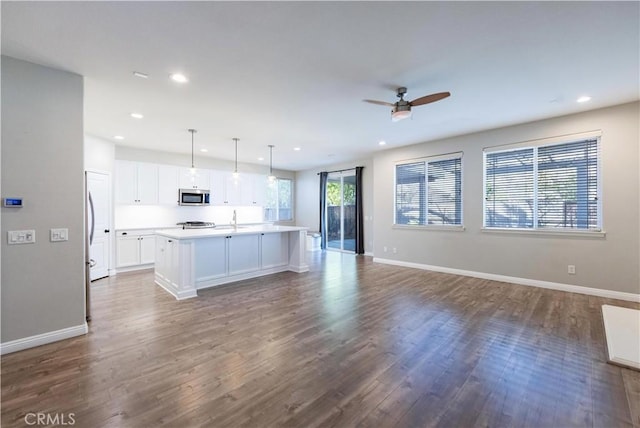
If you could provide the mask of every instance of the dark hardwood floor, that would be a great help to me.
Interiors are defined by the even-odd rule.
[[[333,253],[313,253],[309,274],[287,272],[198,292],[200,297],[179,302],[153,283],[152,272],[120,275],[93,283],[90,334],[1,357],[2,427],[26,426],[24,416],[31,412],[72,415],[76,427],[187,427],[198,426],[225,427],[352,427],[499,426],[566,427],[611,427],[640,426],[640,372],[607,364],[601,312],[602,303],[639,308],[633,303],[372,263],[371,258]]]

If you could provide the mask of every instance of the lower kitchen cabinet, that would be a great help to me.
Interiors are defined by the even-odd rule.
[[[131,270],[147,268],[155,262],[155,236],[152,231],[136,230],[122,230],[117,232],[116,237],[116,268],[122,270]]]
[[[228,237],[228,275],[239,275],[257,271],[260,269],[261,236],[257,234],[255,235],[236,235]]]
[[[261,237],[261,264],[262,269],[274,268],[289,265],[289,238],[288,234],[275,233],[265,234],[263,233]]]

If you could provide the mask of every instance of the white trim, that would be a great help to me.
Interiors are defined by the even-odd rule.
[[[485,227],[481,228],[482,233],[513,234],[536,235],[542,235],[571,238],[569,237],[592,238],[602,238],[606,237],[606,232],[598,230],[599,231],[593,230],[592,231],[586,230],[574,230],[562,229],[542,228],[534,229],[512,228],[494,228]]]
[[[165,279],[160,277],[156,273],[154,282],[178,300],[182,300],[190,298],[197,297],[197,290],[193,289],[194,290],[179,290],[172,284]]]
[[[0,344],[0,355],[11,353],[39,346],[78,336],[88,334],[88,325],[85,321],[83,324],[58,330],[40,334],[11,341]]]
[[[400,230],[405,229],[409,230],[436,231],[448,231],[461,232],[465,231],[465,225],[437,225],[433,224],[423,225],[413,225],[393,224],[391,229],[396,229]]]
[[[374,258],[373,262],[419,269],[453,274],[516,284],[576,293],[635,302],[640,302],[640,294],[629,293],[560,283],[524,278],[501,275],[482,272],[471,271],[445,267],[388,259]]]
[[[374,257],[374,253],[372,252],[366,252],[365,251],[364,256]]]
[[[601,130],[595,130],[579,133],[562,135],[513,143],[502,144],[483,148],[483,153],[502,152],[513,151],[522,148],[529,148],[560,144],[566,143],[570,143],[593,138],[599,138],[603,135]]]

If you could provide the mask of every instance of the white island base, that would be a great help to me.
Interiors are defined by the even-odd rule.
[[[234,228],[194,229],[183,230],[169,229],[156,231],[155,282],[179,300],[197,296],[197,290],[265,275],[286,271],[301,273],[309,270],[305,256],[306,233],[307,227],[269,226],[250,226]]]

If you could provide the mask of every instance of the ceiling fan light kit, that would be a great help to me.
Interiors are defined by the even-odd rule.
[[[399,87],[397,90],[397,97],[400,99],[395,103],[373,100],[363,100],[363,101],[374,104],[392,107],[391,114],[392,121],[395,122],[408,118],[412,116],[411,107],[423,105],[441,100],[450,96],[450,92],[444,92],[436,93],[421,97],[409,102],[403,98],[407,91],[407,87]]]

